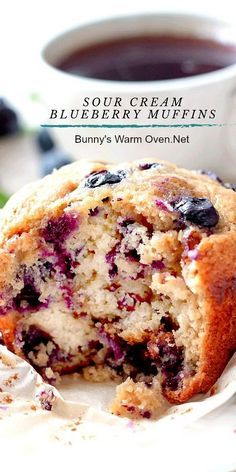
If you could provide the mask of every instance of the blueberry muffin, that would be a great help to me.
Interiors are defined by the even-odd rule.
[[[12,197],[0,214],[0,328],[4,342],[12,351],[26,359],[49,381],[55,381],[59,374],[77,372],[92,381],[116,380],[119,384],[111,409],[112,413],[133,417],[155,418],[164,400],[176,404],[189,400],[194,394],[208,391],[218,378],[236,347],[236,193],[211,176],[181,169],[170,163],[150,159],[116,166],[82,161],[67,166],[38,182],[29,185]]]

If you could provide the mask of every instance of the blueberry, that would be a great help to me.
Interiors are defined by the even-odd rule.
[[[212,171],[211,170],[199,169],[201,170],[197,170],[196,172],[202,175],[206,175],[207,176],[211,179],[220,183],[223,185],[223,182],[221,178],[216,174]]]
[[[157,340],[158,356],[157,363],[159,362],[163,379],[162,385],[164,389],[168,388],[174,391],[181,387],[182,381],[182,374],[184,359],[184,347],[176,345],[175,340],[173,334],[168,333],[164,334],[159,336],[161,337]]]
[[[18,120],[17,115],[14,110],[13,110],[7,105],[3,99],[0,99],[0,136],[3,136],[13,134],[19,131],[19,124]]]
[[[53,341],[50,335],[40,328],[39,328],[35,325],[30,325],[27,331],[28,332],[24,331],[22,332],[23,350],[23,351],[26,356],[30,353],[28,352],[34,351],[36,347],[42,344],[46,345],[49,341]]]
[[[135,220],[130,218],[127,218],[123,220],[119,223],[119,226],[126,228],[130,225],[134,224],[135,222]]]
[[[233,190],[235,193],[236,191],[236,183],[225,183],[225,188]]]
[[[55,272],[55,268],[54,268],[52,263],[48,261],[44,261],[39,267],[41,277],[44,282],[48,279],[52,277],[53,273]]]
[[[57,149],[54,141],[47,129],[42,129],[44,130],[39,131],[36,137],[36,143],[38,148],[41,155],[40,166],[40,172],[42,177],[51,173],[54,169],[58,169],[62,167],[71,163],[71,158],[63,151]]]
[[[134,375],[136,371],[136,373],[141,372],[146,376],[155,376],[158,374],[158,370],[156,362],[151,358],[150,358],[148,354],[146,345],[143,343],[137,343],[133,345],[127,345],[127,349],[126,356],[127,362],[132,365],[135,370]]]
[[[124,170],[119,170],[113,173],[105,170],[101,171],[92,173],[87,179],[85,183],[85,186],[90,188],[94,188],[99,187],[106,184],[115,184],[120,182],[125,178],[126,178],[127,174]]]
[[[170,315],[164,315],[166,316],[162,316],[161,321],[160,319],[161,326],[164,332],[169,332],[176,331],[179,327],[176,321],[173,320]]]
[[[133,261],[139,262],[140,260],[140,256],[137,251],[138,250],[134,248],[132,249],[131,249],[125,252],[125,256],[128,260]]]
[[[222,179],[213,172],[209,170],[198,170],[197,172],[203,175],[206,175],[213,180],[214,180],[222,184],[225,188],[230,189],[236,192],[236,183],[228,183],[230,182],[224,183]]]
[[[151,417],[151,412],[147,410],[143,410],[145,411],[141,411],[141,415],[143,418],[150,419]]]
[[[99,334],[103,345],[109,347],[109,350],[112,355],[112,356],[116,362],[122,361],[124,360],[123,343],[117,335],[113,337],[106,333],[104,329],[102,328],[101,327]]]
[[[36,136],[36,143],[40,151],[43,153],[50,151],[56,148],[55,143],[51,135],[48,131],[47,129],[43,129],[39,131]]]
[[[174,203],[174,208],[179,211],[181,215],[185,220],[197,225],[205,227],[212,227],[216,225],[219,220],[219,216],[217,211],[214,207],[210,200],[206,198],[186,197]]]
[[[143,164],[139,164],[139,170],[143,170],[156,169],[161,167],[162,165],[163,164],[155,163],[145,163]]]
[[[99,208],[98,206],[93,209],[90,209],[89,212],[89,216],[97,216],[99,213]]]
[[[54,169],[58,169],[62,167],[71,163],[72,162],[70,158],[67,154],[62,151],[61,151],[54,150],[43,153],[40,163],[40,168],[41,166],[40,172],[42,177],[47,175],[53,172]]]
[[[16,309],[20,310],[22,306],[22,302],[26,302],[28,307],[34,308],[38,307],[41,303],[39,300],[40,294],[40,292],[36,289],[33,278],[29,275],[25,275],[24,278],[24,286],[18,294],[14,297],[13,302]]]

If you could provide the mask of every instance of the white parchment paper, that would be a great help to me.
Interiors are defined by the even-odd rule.
[[[215,387],[209,395],[196,397],[192,402],[176,407],[169,407],[157,421],[144,420],[135,422],[125,418],[119,418],[108,413],[107,408],[114,394],[115,385],[111,383],[93,384],[85,381],[75,374],[65,376],[57,389],[44,383],[42,379],[30,365],[7,350],[4,346],[0,346],[0,462],[8,464],[10,459],[11,468],[24,466],[24,470],[42,470],[42,464],[52,462],[54,470],[66,470],[73,465],[73,470],[128,470],[128,463],[132,465],[132,470],[146,470],[150,466],[152,470],[200,472],[236,471],[236,354],[231,360]]]

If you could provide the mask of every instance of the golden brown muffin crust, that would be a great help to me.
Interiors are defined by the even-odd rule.
[[[11,279],[11,269],[16,249],[20,260],[31,256],[37,248],[35,237],[42,222],[61,214],[65,208],[78,209],[81,214],[86,214],[89,208],[94,208],[105,198],[110,197],[112,208],[121,215],[133,216],[137,222],[145,221],[145,226],[153,224],[159,219],[160,232],[172,229],[173,215],[168,213],[163,216],[153,201],[161,199],[167,202],[187,196],[208,198],[219,213],[219,221],[212,234],[203,238],[198,246],[198,257],[194,260],[182,261],[185,281],[191,290],[197,297],[200,311],[204,318],[204,335],[201,345],[198,371],[194,376],[185,380],[184,389],[173,391],[166,387],[165,396],[170,402],[177,403],[186,401],[196,393],[206,392],[219,377],[236,346],[236,193],[204,175],[178,168],[173,164],[153,159],[148,159],[135,162],[130,162],[116,166],[99,162],[80,161],[65,167],[38,182],[27,186],[12,197],[1,212],[0,217],[1,236],[0,243],[0,286],[4,287],[5,279]],[[104,186],[92,189],[84,187],[83,179],[93,172],[105,170],[114,171],[118,169],[127,169],[127,177],[116,186]],[[6,344],[20,355],[20,351],[14,345],[14,316],[8,315],[8,319],[0,318],[0,327],[4,334]],[[160,163],[160,168],[150,174],[139,171],[139,165],[149,161]],[[30,247],[31,255],[27,254]]]

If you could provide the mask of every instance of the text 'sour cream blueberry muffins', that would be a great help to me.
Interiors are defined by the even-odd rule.
[[[134,417],[154,418],[164,398],[175,404],[189,400],[194,394],[207,391],[216,381],[236,347],[236,193],[208,176],[178,168],[170,163],[146,160],[114,166],[83,161],[67,166],[38,182],[27,186],[10,199],[1,214],[0,273],[0,328],[5,344],[16,353],[26,359],[47,379],[53,381],[60,373],[79,372],[87,379],[94,381],[113,379],[121,381],[111,408],[112,413]]]

